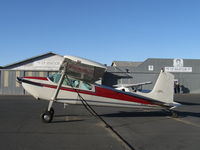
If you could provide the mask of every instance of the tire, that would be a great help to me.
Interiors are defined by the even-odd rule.
[[[51,111],[46,111],[48,112],[43,113],[41,116],[42,121],[45,123],[50,123],[52,121],[53,117],[53,115]]]

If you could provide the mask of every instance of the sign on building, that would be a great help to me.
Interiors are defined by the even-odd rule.
[[[148,67],[148,71],[154,71],[154,66],[153,65],[149,65]]]
[[[35,60],[34,62],[31,62],[27,64],[14,68],[13,70],[59,70],[59,68],[63,60],[63,57],[62,57],[58,55],[53,55],[55,56],[50,56],[50,57],[39,60]]]
[[[165,67],[165,71],[170,72],[192,72],[192,67],[184,67],[184,63],[183,59],[174,59],[173,62],[173,67]]]

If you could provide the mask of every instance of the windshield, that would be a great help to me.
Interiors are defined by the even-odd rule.
[[[63,82],[62,85],[69,86],[74,88],[78,88],[84,90],[92,90],[92,85],[86,82],[71,78],[65,77]],[[48,76],[49,80],[55,83],[58,83],[61,77],[61,74],[60,73],[56,73]]]

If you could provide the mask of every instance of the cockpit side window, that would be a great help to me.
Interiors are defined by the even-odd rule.
[[[92,90],[92,85],[86,82],[75,79],[70,78],[66,77],[65,78],[62,84],[62,85],[69,86],[74,88],[78,88],[82,90]],[[61,77],[61,74],[60,73],[56,73],[56,74],[49,75],[48,79],[49,77],[49,81],[50,80],[55,83],[58,83]]]

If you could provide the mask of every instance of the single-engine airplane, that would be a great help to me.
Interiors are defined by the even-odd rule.
[[[135,93],[118,90],[114,88],[108,87],[94,83],[102,77],[106,69],[106,66],[96,62],[86,59],[78,57],[72,56],[64,56],[64,59],[60,67],[59,72],[48,76],[49,77],[18,77],[17,79],[22,85],[24,89],[38,100],[48,100],[49,102],[48,108],[46,110],[41,116],[42,120],[47,123],[51,122],[53,118],[54,114],[54,110],[52,106],[54,102],[62,103],[67,104],[82,104],[86,103],[90,105],[103,106],[119,107],[138,108],[152,108],[168,110],[174,114],[172,109],[180,105],[180,104],[173,101],[174,91],[174,76],[170,73],[166,72],[162,70],[159,75],[154,87],[152,91],[148,93],[136,92]]]

